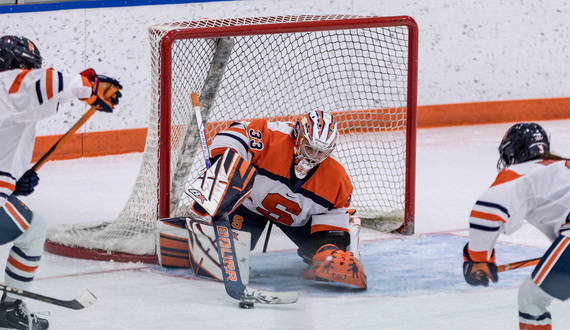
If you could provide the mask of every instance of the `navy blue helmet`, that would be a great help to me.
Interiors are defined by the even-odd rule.
[[[42,62],[42,58],[38,49],[32,41],[24,37],[18,36],[12,36],[8,35],[0,38],[0,72],[13,69],[37,69],[41,68]]]
[[[498,149],[500,156],[497,167],[500,170],[507,166],[520,163],[537,158],[542,155],[550,151],[550,144],[548,136],[546,132],[539,124],[533,123],[519,123],[512,126],[507,132],[503,138]]]

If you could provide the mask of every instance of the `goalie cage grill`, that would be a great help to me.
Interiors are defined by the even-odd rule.
[[[352,203],[362,218],[363,225],[384,231],[396,230],[407,235],[413,234],[414,208],[418,28],[414,20],[408,16],[386,17],[369,17],[346,15],[310,16],[312,15],[205,20],[154,25],[149,28],[151,51],[151,107],[146,144],[138,177],[127,203],[116,219],[108,222],[66,225],[48,229],[47,251],[74,257],[103,260],[155,262],[155,228],[157,219],[190,215],[189,199],[183,192],[187,179],[196,177],[205,162],[199,148],[197,126],[192,111],[190,93],[196,91],[200,96],[208,141],[232,121],[266,117],[276,120],[294,120],[296,116],[316,108],[333,112],[339,124],[340,137],[335,152],[351,177],[354,187]]]

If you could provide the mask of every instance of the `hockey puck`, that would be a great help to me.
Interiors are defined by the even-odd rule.
[[[240,301],[239,303],[239,307],[245,309],[252,309],[254,308],[254,304],[255,303],[251,302]]]

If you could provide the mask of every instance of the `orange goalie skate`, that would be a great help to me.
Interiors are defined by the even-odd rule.
[[[343,283],[361,288],[367,290],[367,281],[361,261],[355,257],[352,252],[346,252],[331,244],[328,244],[321,247],[312,259],[312,266],[305,274],[304,279],[311,280],[330,281]]]

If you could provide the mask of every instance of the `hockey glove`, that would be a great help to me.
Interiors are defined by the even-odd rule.
[[[81,99],[88,104],[95,107],[97,110],[111,113],[116,105],[119,103],[119,99],[122,95],[120,91],[122,89],[122,85],[117,80],[113,78],[101,75],[97,75],[93,69],[88,69],[80,73],[81,75],[87,78],[92,85],[92,95],[86,99]]]
[[[17,182],[13,194],[17,196],[27,196],[34,192],[34,188],[39,184],[39,178],[35,171],[30,169],[23,174],[21,178]]]
[[[490,260],[487,260],[487,256],[486,251],[484,257],[474,255],[474,252],[468,249],[468,244],[466,244],[463,251],[464,260],[463,267],[463,271],[464,277],[467,283],[473,286],[483,285],[484,286],[488,286],[489,282],[489,278],[494,283],[498,282],[498,269],[495,260],[495,253],[494,248]]]

